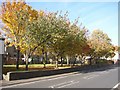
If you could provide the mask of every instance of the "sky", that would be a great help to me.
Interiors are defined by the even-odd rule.
[[[91,33],[94,30],[99,29],[103,31],[105,33],[111,38],[112,42],[114,45],[118,45],[118,3],[116,2],[29,2],[27,3],[35,9],[38,10],[44,10],[50,12],[48,11],[52,12],[61,11],[61,9],[64,14],[67,10],[69,12],[69,16],[68,16],[72,22],[73,21],[77,18],[80,17],[79,22],[80,24],[81,22],[83,26],[85,26]]]
[[[114,45],[118,45],[118,3],[117,1],[119,0],[115,0],[115,2],[111,2],[114,0],[103,0],[106,2],[97,2],[94,0],[88,0],[92,2],[87,2],[87,0],[84,0],[84,2],[80,1],[82,2],[74,2],[71,0],[69,1],[63,0],[63,2],[55,2],[50,0],[50,2],[37,2],[37,0],[36,0],[33,2],[30,0],[28,0],[27,4],[29,4],[33,8],[37,10],[44,10],[50,12],[62,11],[64,14],[67,10],[69,12],[69,16],[68,16],[71,21],[73,21],[77,18],[80,17],[79,19],[79,23],[82,23],[83,27],[84,26],[92,33],[93,30],[99,29],[103,31],[105,33],[111,38],[112,42]]]

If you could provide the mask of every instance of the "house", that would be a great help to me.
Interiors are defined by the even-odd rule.
[[[16,58],[17,54],[15,46],[10,46],[12,47],[5,47],[5,55],[4,58],[5,56],[4,64],[16,64]],[[21,61],[22,55],[21,52],[19,58],[20,56],[20,63],[22,60]]]
[[[118,61],[119,59],[120,61],[120,52],[116,51],[115,54],[115,55],[112,59],[114,62],[115,65]]]

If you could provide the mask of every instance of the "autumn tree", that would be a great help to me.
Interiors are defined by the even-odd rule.
[[[84,53],[83,49],[84,47],[84,51],[87,44],[86,41],[87,41],[86,36],[86,32],[84,28],[80,28],[77,24],[78,20],[75,20],[74,23],[69,23],[67,26],[68,19],[67,22],[65,18],[64,21],[66,22],[62,22],[67,24],[65,25],[64,25],[63,29],[60,28],[61,32],[63,30],[64,31],[60,34],[56,36],[58,36],[61,38],[59,38],[54,42],[53,47],[54,51],[57,55],[57,59],[56,64],[57,66],[58,60],[60,57],[62,62],[62,57],[75,58],[75,60],[73,64],[74,65],[77,56],[82,54],[83,51]],[[69,61],[67,58],[67,65]]]
[[[95,59],[97,60],[98,59],[101,57],[106,57],[104,56],[108,55],[108,51],[109,53],[112,49],[111,39],[108,37],[109,36],[102,31],[100,30],[94,30],[92,33],[92,34],[89,40],[89,45],[91,49],[90,56]]]
[[[54,55],[56,59],[56,67],[58,67],[58,61],[61,57],[61,62],[63,57],[75,58],[76,61],[76,57],[81,57],[82,60],[84,56],[85,56],[89,55],[95,59],[98,58],[103,57],[107,57],[112,56],[114,51],[111,42],[110,38],[106,34],[99,30],[94,30],[92,34],[88,40],[87,35],[86,37],[87,31],[85,27],[81,28],[78,24],[78,19],[76,19],[72,24],[70,21],[68,17],[68,13],[66,12],[63,16],[61,13],[57,12],[53,12],[37,11],[33,9],[23,1],[15,1],[15,0],[11,2],[10,1],[4,2],[2,4],[2,10],[1,17],[0,17],[4,23],[6,25],[4,29],[7,33],[6,35],[10,40],[10,45],[14,45],[16,47],[17,51],[17,62],[16,66],[18,70],[19,66],[19,55],[20,51],[24,56],[26,63],[26,70],[28,70],[28,60],[31,56],[36,55],[41,55],[43,56],[44,66],[44,68],[46,63],[47,57],[47,53],[51,51]]]
[[[7,33],[8,34],[6,34],[9,39],[10,37],[10,45],[14,45],[16,47],[17,51],[17,60],[16,67],[18,70],[19,66],[19,54],[22,47],[23,42],[24,38],[25,34],[26,35],[25,31],[26,33],[26,24],[27,26],[28,22],[31,22],[36,19],[37,19],[37,12],[38,11],[34,10],[23,1],[19,1],[13,0],[14,1],[10,1],[4,2],[2,4],[2,11],[1,16],[2,22],[6,25],[4,29]]]
[[[30,36],[31,39],[29,40],[33,40],[29,42],[32,42],[32,47],[35,47],[31,49],[32,50],[28,52],[30,52],[29,55],[31,55],[35,52],[33,51],[39,50],[36,48],[41,47],[41,49],[43,56],[46,56],[44,55],[47,51],[46,52],[47,48],[50,48],[54,43],[55,42],[60,38],[63,36],[64,36],[63,29],[64,29],[65,25],[62,19],[58,17],[57,16],[58,13],[57,12],[55,13],[48,13],[41,11],[39,12],[39,16],[37,20],[33,22],[30,23],[27,27],[28,33],[27,31],[28,35],[29,35],[28,37],[29,39],[29,36]],[[42,58],[45,59],[44,57]],[[29,45],[30,47],[30,44]]]

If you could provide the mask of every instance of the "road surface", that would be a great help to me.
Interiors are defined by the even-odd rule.
[[[40,80],[32,82],[23,83],[14,85],[6,86],[1,87],[4,88],[55,88],[53,89],[58,88],[111,88],[115,87],[114,88],[118,87],[119,83],[118,78],[118,67],[113,67],[115,68],[107,69],[100,69],[92,71],[84,71],[80,72],[78,71],[77,73],[64,76],[62,75],[58,77],[47,79]]]

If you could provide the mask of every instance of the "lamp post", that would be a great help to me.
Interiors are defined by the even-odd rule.
[[[0,38],[0,70],[1,68],[0,73],[0,80],[4,79],[3,78],[2,75],[3,77],[2,72],[3,68],[4,56],[5,52],[4,41],[5,39],[4,38]]]

